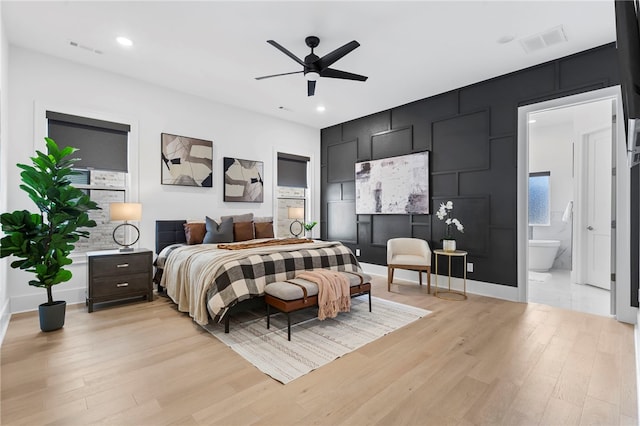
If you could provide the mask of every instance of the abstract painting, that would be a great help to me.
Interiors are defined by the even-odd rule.
[[[212,187],[212,173],[213,143],[210,141],[162,133],[161,138],[161,183],[168,185],[194,186],[201,187]]]
[[[259,161],[246,160],[235,158],[224,157],[224,202],[263,202],[263,162]]]
[[[429,152],[418,153],[377,160],[355,163],[356,208],[356,214],[429,214]]]

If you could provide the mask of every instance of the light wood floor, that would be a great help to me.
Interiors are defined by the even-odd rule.
[[[506,425],[637,424],[637,414],[633,327],[611,319],[533,304],[520,304],[472,295],[464,303],[437,299],[415,284],[394,285],[388,294],[384,278],[375,278],[373,295],[432,310],[432,314],[284,386],[263,374],[175,309],[168,299],[159,296],[151,303],[142,302],[103,309],[88,315],[83,304],[69,307],[64,330],[41,334],[36,313],[14,315],[1,349],[1,423],[32,425],[84,425],[98,423],[116,425],[174,425],[317,424]]]

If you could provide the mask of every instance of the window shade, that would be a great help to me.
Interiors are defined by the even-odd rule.
[[[128,158],[127,154],[129,125],[64,114],[51,111],[47,111],[46,116],[48,120],[48,137],[52,138],[60,147],[71,146],[78,149],[74,157],[80,159],[74,163],[74,167],[85,169],[89,168],[113,171],[128,172]]]
[[[290,154],[278,153],[278,186],[282,186],[303,188],[307,188],[307,165],[309,161],[308,157],[299,156]]]

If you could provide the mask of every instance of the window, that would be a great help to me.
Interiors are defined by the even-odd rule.
[[[278,163],[277,168],[278,180],[276,192],[277,202],[276,221],[275,232],[277,237],[286,237],[291,236],[290,227],[294,220],[289,218],[289,208],[303,208],[305,213],[304,218],[300,221],[305,222],[307,217],[307,171],[309,158],[290,154],[278,153]]]
[[[277,220],[275,232],[277,237],[291,237],[290,227],[294,220],[289,218],[289,208],[303,208],[305,211],[305,218],[306,216],[306,189],[302,188],[284,187],[278,186],[277,191]],[[302,237],[304,233],[304,229],[302,229]],[[305,222],[302,218],[300,221]],[[295,227],[293,231],[297,231]]]
[[[78,175],[71,176],[72,183],[78,188],[84,190],[103,210],[89,211],[90,218],[96,221],[97,227],[90,229],[89,239],[82,238],[75,244],[77,253],[114,248],[113,232],[118,223],[110,223],[109,210],[110,203],[128,201],[128,136],[130,129],[128,125],[93,119],[50,111],[46,111],[48,136],[55,140],[61,147],[68,146],[79,148],[76,153],[79,160],[74,163]]]
[[[73,177],[73,183],[75,187],[85,190],[92,200],[95,201],[102,210],[95,210],[89,211],[89,217],[96,221],[97,226],[90,229],[90,238],[82,238],[75,244],[77,253],[83,253],[89,251],[109,249],[114,248],[113,231],[119,223],[114,223],[110,221],[110,213],[109,209],[110,203],[117,202],[125,202],[127,193],[126,178],[126,173],[118,172],[94,170],[85,170],[77,169],[81,174]],[[124,232],[126,227],[119,228]],[[120,240],[126,239],[121,235]]]
[[[546,171],[547,172],[529,173],[529,226],[546,226],[550,225],[550,172]]]

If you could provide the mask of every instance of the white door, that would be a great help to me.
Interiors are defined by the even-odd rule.
[[[611,269],[610,265],[611,247],[611,129],[604,129],[586,135],[585,141],[585,167],[586,177],[585,212],[586,224],[584,231],[586,246],[586,260],[583,264],[586,274],[586,283],[595,286],[610,290]]]

